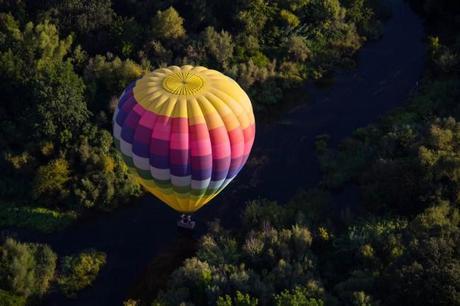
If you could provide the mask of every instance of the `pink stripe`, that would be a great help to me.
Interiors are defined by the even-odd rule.
[[[189,148],[189,134],[187,133],[173,133],[175,132],[171,133],[171,149],[186,150],[190,149]]]
[[[213,144],[227,143],[229,142],[229,138],[228,133],[224,126],[209,130],[209,133],[212,145]]]
[[[153,138],[170,141],[171,127],[171,121],[169,117],[159,116],[158,117],[155,124],[153,128],[152,138]]]
[[[256,125],[252,124],[245,129],[243,131],[245,143],[244,155],[249,155],[250,152],[253,145],[254,140],[255,136],[255,126]]]
[[[140,121],[139,120],[139,125],[143,126],[147,128],[152,129],[156,120],[158,116],[153,113],[149,111],[145,111]]]
[[[212,154],[211,147],[209,140],[201,140],[199,141],[192,141],[190,142],[191,156],[202,156]]]
[[[190,125],[189,127],[190,139],[191,141],[196,140],[208,140],[209,138],[209,131],[206,125],[204,124],[198,124],[196,125]]]
[[[219,159],[224,158],[231,155],[230,143],[226,142],[228,143],[223,143],[212,145],[212,153],[213,159]]]

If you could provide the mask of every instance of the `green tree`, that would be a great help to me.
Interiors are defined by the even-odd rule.
[[[73,297],[77,294],[78,291],[91,285],[96,278],[100,270],[106,262],[106,255],[105,253],[92,250],[88,250],[75,255],[63,257],[61,265],[61,274],[58,280],[58,283],[61,290],[66,296]]]
[[[76,75],[70,62],[65,62],[51,70],[44,70],[42,78],[32,81],[33,90],[32,92],[36,100],[35,113],[37,117],[34,121],[33,127],[41,136],[53,138],[57,136],[61,136],[64,131],[72,133],[79,129],[85,121],[89,118],[89,114],[84,97],[85,87],[81,78]]]
[[[91,98],[91,102],[90,107],[95,111],[113,111],[110,107],[109,103],[112,97],[118,97],[126,86],[144,74],[144,69],[138,64],[130,59],[122,60],[118,57],[97,55],[95,57],[90,59],[84,71],[84,79],[89,84],[88,91]]]
[[[289,55],[294,61],[303,62],[309,58],[311,57],[312,53],[309,48],[308,48],[306,39],[303,37],[294,35],[294,36],[289,37],[289,38],[286,44],[287,44],[287,51]]]
[[[67,193],[65,186],[70,179],[70,175],[69,166],[68,162],[64,159],[60,158],[52,161],[48,164],[44,166],[39,167],[36,177],[34,181],[34,194],[36,198],[40,197],[44,195],[60,195],[61,197]]]
[[[311,297],[311,294],[307,288],[296,287],[292,290],[285,290],[281,293],[275,296],[275,305],[280,306],[323,306],[324,302],[321,298]]]
[[[56,256],[47,245],[35,244],[28,244],[17,242],[9,237],[0,248],[0,283],[3,288],[15,294],[26,297],[32,295],[43,295],[47,290],[54,275],[56,264]]]
[[[247,1],[247,5],[244,9],[239,12],[237,16],[237,20],[243,25],[244,30],[247,34],[256,36],[260,35],[267,22],[272,16],[274,13],[273,9],[267,1],[263,0],[255,0],[251,1]]]
[[[252,297],[248,294],[240,293],[242,292],[238,291],[237,290],[235,298],[230,297],[232,296],[226,295],[223,297],[219,297],[217,301],[217,306],[255,306],[259,305],[258,299]]]
[[[85,87],[83,82],[74,71],[70,60],[66,59],[72,43],[72,36],[60,40],[56,26],[46,21],[35,25],[29,21],[22,30],[16,21],[9,15],[2,14],[0,18],[3,30],[0,40],[6,42],[0,49],[0,71],[4,72],[5,81],[0,86],[5,89],[5,99],[14,99],[15,103],[7,103],[2,106],[8,118],[15,118],[16,130],[20,131],[25,129],[29,130],[27,137],[59,139],[61,133],[71,133],[80,127],[82,123],[88,119],[89,115],[84,98]]]
[[[25,306],[26,304],[27,299],[24,297],[15,295],[10,293],[10,292],[0,289],[0,305],[5,306]]]
[[[185,36],[185,30],[183,26],[183,19],[172,6],[167,9],[163,11],[157,11],[156,15],[153,18],[151,23],[152,25],[152,31],[153,37],[166,40],[173,39],[177,39],[181,38]]]
[[[428,305],[458,305],[460,298],[460,265],[458,249],[458,245],[460,236],[458,229],[453,233],[441,236],[424,237],[411,241],[408,251],[405,254],[396,264],[388,269],[384,283],[387,289],[387,295],[386,300],[390,303],[400,303],[405,304],[410,303]]]
[[[111,0],[98,0],[94,1],[86,0],[65,0],[63,1],[59,1],[59,3],[54,10],[60,26],[65,32],[70,33],[75,31],[79,34],[84,34],[101,28],[102,27],[109,26],[113,21],[115,14],[111,6]]]
[[[227,32],[222,30],[220,33],[215,31],[213,27],[207,27],[202,33],[204,44],[207,49],[209,53],[218,63],[224,67],[226,67],[229,61],[233,55],[234,45],[231,34]]]

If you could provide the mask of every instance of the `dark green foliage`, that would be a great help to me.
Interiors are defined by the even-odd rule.
[[[113,99],[117,99],[126,86],[140,77],[143,72],[143,68],[131,60],[122,61],[119,57],[97,55],[93,58],[89,59],[84,71],[84,80],[91,85],[87,88],[91,98],[90,108],[96,112],[104,111],[110,114],[113,112],[115,105],[112,105]]]
[[[48,290],[50,283],[54,276],[57,257],[48,246],[37,244],[26,244],[17,242],[12,239],[8,238],[0,248],[0,284],[1,288],[10,292],[16,295],[27,297],[33,295],[42,295]]]
[[[216,304],[218,306],[255,306],[259,305],[258,300],[257,298],[253,298],[248,294],[243,294],[239,291],[237,291],[235,297],[233,298],[228,295],[225,295],[225,297],[219,297]]]
[[[65,131],[72,133],[76,131],[88,119],[89,113],[84,98],[85,87],[80,77],[74,73],[71,63],[67,62],[57,65],[53,70],[44,69],[43,74],[41,78],[32,80],[32,92],[33,98],[36,102],[35,106],[29,111],[37,117],[32,119],[32,124],[30,128],[36,131],[40,137],[52,138],[59,137],[62,142],[62,136]]]
[[[100,270],[104,265],[106,261],[106,254],[102,252],[98,252],[93,250],[87,250],[89,251],[84,251],[76,255],[67,256],[62,259],[60,277],[59,275],[58,283],[61,291],[68,297],[75,297],[78,291],[91,285],[96,278]]]
[[[328,148],[328,135],[318,135],[316,147],[324,174],[320,191],[300,192],[283,206],[268,200],[250,201],[242,215],[242,227],[232,232],[226,231],[214,224],[203,238],[195,257],[189,259],[173,273],[167,290],[159,294],[158,301],[166,305],[182,303],[214,304],[223,305],[256,305],[434,305],[460,305],[460,256],[459,252],[460,198],[460,124],[458,58],[458,6],[444,1],[420,1],[429,16],[445,16],[447,28],[455,24],[454,30],[450,29],[444,44],[436,35],[428,39],[429,62],[425,80],[406,106],[396,110],[371,126],[358,130],[335,150]],[[352,20],[359,33],[372,37],[380,34],[379,24],[368,24],[374,13],[365,8],[368,4],[382,17],[386,10],[373,2],[351,0],[347,1],[290,1],[280,5],[283,24],[292,27],[307,16],[317,27],[344,31],[349,39],[338,42],[332,52],[338,48],[347,53],[356,47],[356,37],[348,35],[353,32],[343,20]],[[322,58],[314,73],[321,72],[327,53],[324,48],[329,42],[317,40],[314,44],[307,35],[306,48],[301,47],[305,36],[290,37],[291,43],[285,46],[291,62]],[[267,2],[255,1],[246,7],[242,14],[253,14],[261,17],[256,20],[249,18],[241,25],[254,33],[262,32],[276,12]],[[253,62],[249,65],[240,65],[234,74],[247,89],[261,85],[259,74],[265,78],[263,85],[277,77],[276,68],[265,70]],[[327,192],[348,188],[349,182],[357,187],[354,203],[331,202]],[[310,8],[303,15],[298,11],[299,7]],[[285,71],[296,71],[289,63]],[[236,54],[243,55],[237,45]]]
[[[61,228],[89,210],[110,210],[140,194],[139,186],[130,178],[125,164],[113,148],[110,119],[121,91],[149,69],[172,64],[194,64],[220,70],[232,77],[246,90],[258,112],[272,109],[283,100],[285,94],[310,79],[319,79],[338,67],[350,65],[356,52],[366,40],[380,37],[382,29],[381,19],[387,15],[381,0],[165,1],[66,0],[62,1],[0,1],[0,37],[0,145],[2,152],[0,159],[0,197],[9,204],[0,206],[0,226],[26,227],[48,232]],[[173,273],[170,284],[154,303],[161,305],[177,305],[184,301],[198,305],[314,305],[337,304],[376,305],[381,302],[440,299],[443,303],[456,304],[456,226],[454,220],[459,199],[458,154],[458,79],[436,82],[413,102],[417,111],[398,112],[382,126],[361,130],[337,154],[328,149],[324,138],[318,145],[326,175],[324,187],[339,187],[352,179],[363,190],[366,212],[357,219],[352,211],[344,209],[336,217],[328,193],[321,190],[297,193],[284,207],[266,200],[251,201],[243,215],[241,232],[228,232],[215,223],[202,239],[197,253]],[[9,239],[1,248],[0,303],[18,305],[45,293],[53,279],[56,256],[46,246],[17,243]],[[106,260],[104,253],[89,251],[63,258],[57,284],[63,293],[71,297],[93,282]],[[458,71],[457,47],[441,43],[434,35],[430,43],[431,65],[435,75]],[[446,14],[446,5],[423,0],[425,8],[435,7],[436,14]],[[422,287],[419,275],[439,285],[445,277],[449,286]],[[431,232],[445,227],[451,231],[432,239]],[[413,290],[395,290],[408,282],[414,285]],[[378,214],[374,219],[367,216],[370,212]],[[421,240],[424,250],[414,244]]]
[[[323,274],[336,282],[334,291],[340,301],[362,305],[382,304],[387,305],[409,304],[430,305],[458,305],[460,301],[460,292],[458,240],[459,234],[459,194],[458,175],[460,167],[459,144],[460,135],[458,102],[460,98],[458,72],[454,69],[456,61],[446,62],[447,54],[453,54],[458,51],[458,45],[442,45],[438,37],[432,37],[427,41],[430,54],[429,68],[425,84],[407,106],[394,112],[376,124],[359,130],[336,151],[327,149],[327,139],[318,138],[317,147],[325,174],[325,186],[344,187],[345,183],[352,182],[360,187],[365,218],[350,226],[335,239],[334,247],[335,253],[340,255],[341,261],[336,264],[328,260]],[[369,218],[368,214],[384,216],[383,219]],[[444,27],[449,27],[451,21],[448,17]]]
[[[250,231],[245,231],[239,236],[235,237],[229,232],[222,229],[218,223],[211,224],[209,233],[201,239],[201,245],[195,257],[185,261],[183,266],[176,270],[172,275],[170,288],[159,296],[157,301],[169,305],[173,305],[183,302],[189,301],[200,304],[237,305],[264,305],[273,303],[279,299],[300,299],[300,293],[292,293],[296,296],[288,297],[289,293],[283,293],[282,297],[274,297],[286,289],[307,285],[305,291],[308,296],[308,300],[317,298],[320,304],[323,297],[323,289],[320,281],[317,277],[316,259],[311,250],[312,236],[308,228],[301,224],[291,224],[278,219],[280,224],[273,226],[268,219],[258,225],[254,224]],[[259,219],[253,213],[258,204],[252,204],[246,213],[247,220]],[[283,209],[272,202],[270,211]]]
[[[334,67],[348,61],[361,44],[366,33],[360,29],[378,24],[373,11],[375,5],[369,2],[311,1],[250,1],[217,3],[189,1],[167,3],[110,1],[67,0],[42,2],[2,2],[0,18],[0,89],[2,93],[0,108],[0,144],[4,149],[0,158],[0,169],[4,175],[0,179],[0,195],[9,203],[29,203],[55,210],[52,214],[58,215],[92,209],[110,210],[140,193],[139,185],[130,180],[125,166],[117,153],[110,148],[110,120],[119,95],[126,86],[140,77],[147,70],[161,65],[186,64],[204,65],[220,70],[236,79],[249,94],[257,111],[265,111],[281,101],[287,90],[299,86],[308,78],[318,78]],[[35,226],[15,219],[16,225]]]
[[[0,206],[0,227],[21,227],[43,232],[48,233],[56,231],[64,228],[72,223],[76,220],[77,216],[74,212],[61,212],[41,207],[19,206],[14,206],[2,203]]]
[[[320,298],[318,299],[312,296],[316,295],[315,292],[311,292],[312,290],[308,288],[304,287],[296,287],[292,290],[286,290],[279,294],[275,296],[275,305],[280,306],[288,305],[309,306],[324,306],[324,301]]]
[[[0,305],[5,306],[25,306],[26,304],[26,298],[12,294],[7,291],[0,289]]]
[[[66,34],[75,33],[76,37],[86,50],[92,52],[103,52],[105,48],[109,47],[111,27],[116,19],[116,15],[112,8],[111,0],[67,0],[63,1],[50,1],[47,8],[47,12],[55,23],[59,26],[61,33]]]
[[[59,38],[58,27],[46,20],[36,24],[29,22],[22,25],[9,14],[1,13],[0,18],[0,69],[1,89],[4,95],[0,109],[1,128],[0,137],[4,149],[0,162],[0,168],[5,174],[0,180],[0,193],[8,203],[22,202],[45,206],[53,209],[73,211],[95,206],[107,210],[139,193],[139,187],[129,181],[126,167],[112,148],[111,134],[105,130],[108,122],[107,113],[111,113],[110,98],[114,95],[118,95],[122,88],[141,74],[142,69],[132,61],[121,61],[118,57],[107,63],[102,55],[88,61],[87,53],[79,47],[72,50],[72,35],[64,39]],[[4,223],[9,225],[38,227],[48,231],[69,222],[68,213],[59,211],[42,213],[39,208],[23,207],[17,211],[24,219],[15,218],[16,214],[11,207],[3,210],[9,221]],[[96,96],[91,90],[102,83],[108,91],[101,90],[99,98],[106,99],[103,106],[85,101],[88,96]],[[81,24],[83,32],[96,30],[98,26],[92,23],[93,17],[84,15],[92,12],[81,11],[82,16],[74,17],[86,21]],[[86,9],[83,4],[67,1],[59,9],[66,7],[72,12]],[[75,70],[73,63],[77,64],[81,69],[86,66],[85,78],[80,77]],[[39,225],[35,221],[42,219],[49,220],[50,224]],[[92,108],[98,115],[93,117],[87,108]],[[99,125],[88,123],[97,120]],[[89,89],[85,82],[90,83]]]

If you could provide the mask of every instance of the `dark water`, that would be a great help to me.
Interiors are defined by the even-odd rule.
[[[201,210],[196,217],[199,222],[198,232],[205,231],[203,223],[218,217],[228,226],[236,225],[242,204],[247,200],[262,197],[283,201],[289,199],[299,188],[315,186],[320,176],[319,166],[314,153],[314,143],[316,135],[329,134],[333,145],[352,133],[356,128],[365,126],[395,107],[402,104],[415,87],[424,67],[423,25],[420,19],[405,2],[394,0],[393,5],[393,16],[386,24],[383,38],[376,42],[368,43],[358,54],[358,69],[337,72],[335,76],[336,82],[328,88],[322,90],[310,84],[305,88],[311,98],[308,104],[301,104],[282,115],[279,120],[264,126],[258,125],[252,164],[260,163],[265,167],[248,166],[233,183],[210,204]],[[65,300],[57,294],[52,294],[45,303],[49,305],[120,305],[127,296],[129,287],[133,284],[154,256],[176,242],[178,237],[175,222],[178,215],[153,197],[146,197],[129,207],[124,207],[109,214],[85,220],[62,232],[51,235],[39,235],[25,231],[12,232],[20,239],[47,242],[60,256],[80,251],[86,248],[93,248],[108,253],[107,264],[92,287],[82,291],[77,300]]]

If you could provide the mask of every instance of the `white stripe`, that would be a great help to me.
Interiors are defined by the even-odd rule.
[[[120,140],[121,138],[121,129],[122,129],[120,125],[115,121],[114,120],[113,127],[113,134],[116,139]]]
[[[191,188],[194,189],[198,189],[200,190],[208,188],[208,187],[210,184],[211,178],[204,180],[192,180],[191,183]]]
[[[152,175],[155,179],[162,180],[169,180],[170,178],[170,170],[168,169],[161,169],[150,166],[150,171]]]
[[[112,118],[112,122],[114,123],[116,122],[116,118],[119,112],[119,108],[117,107],[116,107]]]
[[[135,166],[142,170],[150,170],[150,166],[149,159],[147,158],[142,157],[138,156],[137,155],[133,153],[132,156],[134,163]]]
[[[223,178],[222,180],[216,181],[211,181],[208,188],[213,190],[216,189],[220,188],[220,187],[224,182],[225,181]]]
[[[221,190],[225,188],[233,179],[234,178],[229,178],[231,179],[225,179],[224,183],[219,187]]]
[[[182,177],[171,175],[171,181],[174,186],[181,186],[179,187],[189,186],[191,181],[191,175]]]
[[[118,102],[122,99],[122,98],[126,92],[126,89],[124,89],[120,96],[119,95]]]
[[[125,155],[131,157],[132,155],[132,145],[129,143],[125,141],[120,137],[120,142],[121,152]]]

